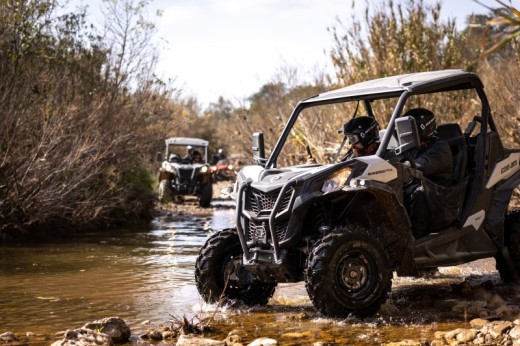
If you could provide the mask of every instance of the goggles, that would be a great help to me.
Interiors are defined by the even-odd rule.
[[[349,142],[350,145],[353,145],[359,142],[360,140],[359,136],[355,134],[347,134],[346,137]]]

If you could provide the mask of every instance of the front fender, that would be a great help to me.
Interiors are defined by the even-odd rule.
[[[160,169],[158,175],[158,179],[159,181],[166,180],[170,180],[172,174],[169,172],[167,172],[162,169]]]

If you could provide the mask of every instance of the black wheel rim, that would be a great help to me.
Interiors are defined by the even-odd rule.
[[[337,276],[336,279],[343,292],[350,295],[361,293],[368,290],[369,292],[374,281],[373,279],[376,272],[377,272],[377,268],[372,258],[365,251],[357,250],[351,250],[346,252],[338,263],[336,272]]]
[[[226,261],[223,268],[224,290],[231,295],[235,292],[239,292],[244,289],[247,289],[253,281],[253,276],[243,267],[242,262],[242,255],[240,254],[230,256]]]

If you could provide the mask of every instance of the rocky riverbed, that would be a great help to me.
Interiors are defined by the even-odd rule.
[[[124,240],[115,236],[93,238],[95,242],[68,257],[59,257],[60,248],[41,249],[43,256],[0,266],[2,279],[0,290],[14,291],[5,298],[0,294],[0,344],[15,345],[93,345],[121,343],[125,345],[391,345],[454,345],[458,344],[519,345],[520,285],[503,285],[494,267],[494,260],[482,260],[455,267],[440,268],[439,273],[429,278],[394,277],[392,290],[386,303],[376,315],[371,318],[335,320],[324,318],[313,307],[302,284],[280,284],[267,307],[230,309],[222,306],[207,306],[197,299],[194,287],[192,269],[196,252],[212,228],[231,227],[225,223],[213,224],[223,210],[232,222],[233,205],[218,198],[219,186],[215,186],[215,197],[211,208],[200,209],[194,199],[182,204],[171,204],[159,207],[152,237],[149,230],[126,235]],[[42,328],[18,328],[9,319],[33,317]],[[29,250],[6,249],[4,258],[30,255]],[[66,268],[59,267],[56,276],[50,276],[53,264],[68,261]],[[91,297],[106,289],[96,301]],[[13,313],[6,312],[6,303],[12,309]],[[17,317],[22,308],[26,317]],[[62,318],[66,314],[75,316],[71,319]],[[17,300],[17,290],[24,301]],[[112,305],[109,310],[99,304]],[[108,272],[107,264],[115,268]],[[149,315],[149,309],[158,311]],[[166,284],[174,282],[171,289]]]

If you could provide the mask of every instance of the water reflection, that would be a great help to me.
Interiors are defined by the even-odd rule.
[[[230,207],[214,211],[213,217],[161,217],[152,222],[151,229],[118,231],[113,233],[95,232],[80,236],[66,242],[49,242],[33,245],[3,245],[0,249],[0,332],[11,331],[23,334],[28,331],[47,334],[82,326],[85,322],[110,316],[119,316],[130,324],[133,330],[143,329],[141,321],[162,322],[168,320],[170,314],[181,315],[191,313],[193,306],[199,303],[198,294],[194,285],[193,266],[199,250],[208,235],[213,229],[232,226],[233,211]]]

